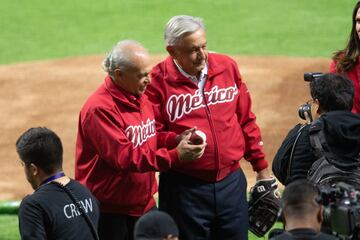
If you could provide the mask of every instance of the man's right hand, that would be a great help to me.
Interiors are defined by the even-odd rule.
[[[189,133],[191,133],[195,132],[197,128],[195,127],[188,129],[183,132],[180,134],[176,136],[176,141],[178,145]]]
[[[189,161],[194,160],[199,158],[203,155],[205,148],[207,144],[205,143],[199,145],[195,145],[191,143],[190,138],[192,132],[188,132],[188,133],[179,143],[176,148],[178,152],[180,160],[181,161]]]

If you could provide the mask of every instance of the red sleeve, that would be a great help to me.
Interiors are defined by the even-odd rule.
[[[176,138],[177,134],[173,132],[159,132],[158,130],[157,134],[158,148],[160,148],[164,147],[170,149],[172,149],[176,147],[177,145]]]
[[[146,94],[153,107],[154,114],[156,121],[156,128],[158,135],[158,146],[165,147],[165,146],[170,149],[174,148],[178,145],[175,139],[176,133],[169,131],[169,130],[165,123],[166,122],[163,117],[161,110],[167,106],[163,106],[162,98],[163,96],[161,91],[159,91],[159,87],[156,86],[156,82],[161,82],[163,75],[158,73],[156,75],[153,70],[150,75],[153,82],[147,87]]]
[[[88,134],[87,138],[95,148],[100,158],[104,160],[115,169],[122,171],[146,172],[147,171],[163,171],[169,169],[174,164],[179,161],[177,149],[169,150],[162,148],[155,151],[147,148],[143,149],[141,146],[134,148],[133,144],[126,136],[125,132],[119,125],[117,119],[117,114],[110,111],[97,108],[93,113],[89,114],[83,123],[83,131]]]
[[[252,167],[254,171],[258,171],[264,169],[268,167],[268,163],[265,159],[265,156],[263,148],[263,143],[261,137],[260,129],[256,123],[256,118],[255,114],[251,110],[251,98],[248,90],[245,84],[241,80],[239,73],[238,77],[239,99],[237,105],[237,113],[238,117],[243,133],[245,141],[245,149],[244,158],[251,163]]]

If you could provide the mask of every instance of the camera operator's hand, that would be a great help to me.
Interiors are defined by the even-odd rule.
[[[176,148],[178,152],[180,161],[189,161],[194,160],[199,158],[203,155],[205,148],[207,144],[205,143],[204,143],[197,145],[192,144],[190,140],[190,137],[192,133],[190,130],[187,135],[185,135],[184,139],[182,139]]]
[[[309,116],[308,112],[304,112],[305,120],[307,124],[311,124],[312,120],[312,118],[313,117]]]

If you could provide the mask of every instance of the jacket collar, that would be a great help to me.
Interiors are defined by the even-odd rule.
[[[167,74],[169,77],[170,75],[173,80],[178,81],[189,81],[189,79],[184,76],[179,70],[177,66],[176,66],[172,57],[168,56],[165,61],[165,63],[167,70]],[[225,70],[225,67],[217,61],[214,54],[209,52],[208,57],[208,71],[207,75],[208,75],[207,79],[212,79],[212,77],[221,73]]]
[[[205,66],[201,71],[200,75],[199,80],[196,76],[188,74],[188,73],[184,71],[180,65],[179,65],[175,59],[173,59],[174,62],[177,68],[180,72],[183,75],[187,78],[191,80],[196,83],[200,81],[204,78],[207,78],[208,72],[208,66],[207,62]]]
[[[130,93],[123,89],[122,89],[115,84],[112,79],[108,74],[105,78],[105,87],[108,91],[110,94],[115,100],[134,108],[139,109],[143,101],[143,96],[135,96],[134,94]]]

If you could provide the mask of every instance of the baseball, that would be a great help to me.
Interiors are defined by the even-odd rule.
[[[202,144],[206,142],[206,134],[200,130],[197,130],[193,132],[190,138],[190,140],[193,144],[198,145]]]

